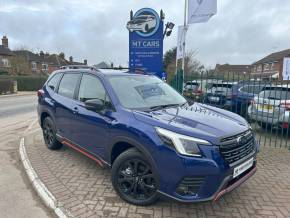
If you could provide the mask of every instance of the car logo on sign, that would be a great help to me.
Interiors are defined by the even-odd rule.
[[[160,19],[158,15],[153,9],[147,8],[143,8],[136,12],[136,13],[132,19],[127,23],[127,29],[131,32],[135,32],[139,35],[144,37],[148,37],[153,35],[158,31],[160,23]]]

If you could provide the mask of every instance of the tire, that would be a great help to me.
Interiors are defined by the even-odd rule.
[[[46,117],[43,122],[43,126],[42,127],[44,140],[47,147],[52,150],[57,150],[61,148],[62,146],[62,144],[57,140],[56,135],[55,126],[53,121],[50,117]]]
[[[149,30],[149,25],[147,23],[145,26],[145,32],[148,32]]]
[[[154,203],[158,200],[159,196],[157,191],[159,184],[157,177],[150,164],[148,160],[135,148],[130,148],[132,149],[127,150],[118,156],[113,165],[111,175],[113,187],[120,197],[127,202],[135,205],[144,206],[149,205]]]

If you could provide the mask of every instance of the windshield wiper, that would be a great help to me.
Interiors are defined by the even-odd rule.
[[[167,105],[163,105],[153,106],[148,109],[152,110],[159,110],[171,107],[177,107],[181,105],[178,104],[165,104]]]

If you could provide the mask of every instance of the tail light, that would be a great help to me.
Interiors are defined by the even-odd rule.
[[[198,90],[200,89],[197,90],[193,92],[198,95],[202,95],[203,94],[202,90]]]
[[[40,97],[38,98],[43,97],[44,93],[45,92],[41,89],[37,91],[37,96]]]
[[[290,102],[284,102],[280,104],[279,107],[283,108],[287,111],[290,111]]]
[[[253,105],[257,103],[256,102],[253,98],[251,101],[250,99],[250,103]]]

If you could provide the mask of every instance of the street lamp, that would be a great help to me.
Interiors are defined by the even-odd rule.
[[[175,24],[171,22],[167,22],[165,28],[165,30],[163,34],[163,38],[165,38],[165,36],[169,37],[170,36],[175,25]]]

